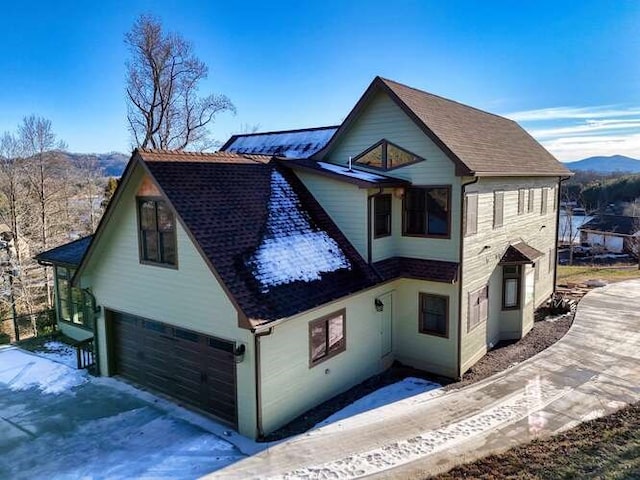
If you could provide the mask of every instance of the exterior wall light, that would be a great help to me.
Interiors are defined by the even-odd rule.
[[[235,363],[240,363],[244,360],[244,356],[246,351],[246,348],[244,344],[238,344],[240,345],[236,345],[233,351],[234,359]]]
[[[384,309],[384,305],[382,301],[379,298],[375,298],[374,304],[375,306],[375,310],[378,312],[382,312]]]

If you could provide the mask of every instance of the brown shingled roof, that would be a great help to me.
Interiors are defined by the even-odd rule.
[[[524,241],[509,245],[499,263],[502,264],[514,264],[535,263],[535,260],[543,255],[543,253],[527,244]]]
[[[140,151],[139,157],[170,202],[187,230],[241,310],[254,326],[296,314],[375,284],[378,280],[375,274],[353,247],[314,198],[292,172],[279,168],[276,162],[253,161],[248,155],[226,154],[192,154],[176,152]],[[251,265],[251,261],[265,236],[270,202],[292,200],[309,221],[315,231],[324,231],[335,241],[350,263],[350,269],[340,269],[322,274],[320,279],[309,281],[294,281],[265,289],[256,277]],[[281,192],[271,196],[273,170],[278,171],[292,188],[296,198],[284,198]],[[277,225],[288,234],[297,235],[299,226],[294,223]],[[309,251],[308,255],[313,256],[315,251]]]
[[[407,278],[430,281],[449,283],[454,283],[458,278],[458,263],[445,261],[410,258],[406,257],[394,257],[379,261],[372,264],[385,281],[391,280],[397,278]]]
[[[514,121],[386,79],[377,76],[327,146],[313,158],[319,158],[329,150],[348,128],[372,95],[379,91],[385,92],[449,157],[456,165],[456,174],[461,175],[492,176],[564,176],[571,175],[570,171],[546,150],[521,127]]]

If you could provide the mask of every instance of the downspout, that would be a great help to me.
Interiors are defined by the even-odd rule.
[[[467,183],[462,183],[461,187],[460,206],[460,227],[459,258],[459,277],[458,275],[459,289],[458,316],[457,354],[457,364],[458,380],[462,380],[462,356],[461,352],[462,344],[462,335],[463,321],[462,317],[463,295],[463,264],[464,230],[464,218],[465,214],[464,207],[464,200],[467,186],[477,183],[480,178],[476,176],[475,179]]]
[[[556,256],[554,268],[553,293],[556,293],[557,281],[558,259],[559,235],[559,229],[560,207],[560,201],[561,197],[560,192],[562,183],[570,178],[570,175],[565,177],[559,177],[558,182],[558,186],[556,196],[556,220],[555,243],[555,254]],[[574,240],[570,238],[570,243]]]
[[[372,212],[372,199],[382,194],[384,188],[380,186],[378,192],[368,195],[367,200],[367,262],[371,267],[372,263],[372,224],[371,220]]]
[[[255,392],[256,410],[256,423],[258,439],[264,438],[264,432],[262,422],[262,399],[261,376],[261,363],[260,340],[261,337],[271,335],[273,331],[273,327],[266,330],[258,332],[253,330],[254,337],[255,371],[255,382],[256,388]]]

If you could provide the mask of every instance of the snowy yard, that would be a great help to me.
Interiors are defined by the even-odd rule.
[[[0,478],[24,479],[43,478],[64,479],[91,478],[152,478],[191,479],[217,470],[245,457],[238,448],[210,431],[180,417],[190,415],[178,407],[168,411],[154,404],[153,396],[145,394],[111,379],[95,378],[65,365],[12,348],[1,348],[0,353]],[[69,360],[62,347],[47,355],[66,364]],[[202,418],[204,424],[213,422]],[[191,414],[197,420],[201,417]]]
[[[105,478],[190,479],[214,472],[265,448],[268,444],[258,444],[233,432],[226,432],[225,427],[167,401],[110,378],[97,378],[75,369],[75,351],[61,342],[46,342],[43,351],[36,355],[11,347],[0,348],[0,478],[100,479]],[[315,428],[342,428],[345,419],[419,394],[436,395],[441,394],[440,385],[416,378],[407,378],[362,398],[318,424]]]

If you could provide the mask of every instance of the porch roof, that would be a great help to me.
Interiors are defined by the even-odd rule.
[[[507,264],[533,264],[537,258],[543,256],[543,253],[524,242],[519,242],[508,246],[499,263],[502,265]]]

